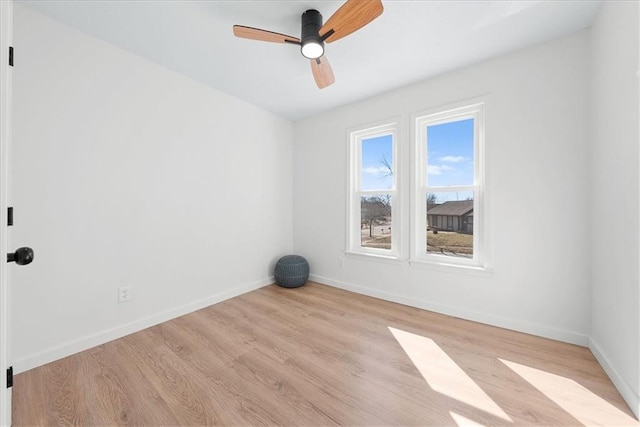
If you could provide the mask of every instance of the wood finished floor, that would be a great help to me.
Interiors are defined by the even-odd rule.
[[[13,398],[13,425],[293,425],[564,425],[639,425],[622,399],[588,349],[466,321],[355,294],[311,282],[303,288],[289,289],[269,286],[15,376]]]

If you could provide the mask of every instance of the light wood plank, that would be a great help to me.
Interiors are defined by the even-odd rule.
[[[233,34],[237,37],[261,41],[264,41],[278,43],[287,43],[285,42],[299,44],[301,40],[295,37],[270,31],[256,28],[238,25],[233,25]]]
[[[326,38],[326,42],[330,43],[340,39],[356,31],[369,23],[381,15],[384,9],[381,0],[348,0],[333,14],[321,28],[319,32],[322,36],[326,35],[329,31],[334,30],[333,34]]]
[[[581,425],[584,419],[595,425],[639,425],[588,349],[459,319],[380,300],[310,282],[304,287],[289,290],[271,285],[16,376],[14,377],[13,425],[449,425],[464,421],[485,425]],[[408,354],[389,328],[402,331],[402,335],[426,342],[454,369],[417,366],[425,354]],[[587,396],[591,405],[583,406],[570,392],[558,397],[523,376],[523,372],[581,388],[575,396]],[[463,383],[479,389],[483,398],[474,403],[459,397],[464,394]],[[483,399],[498,411],[482,406]],[[526,366],[525,371],[517,372],[516,366]]]
[[[313,76],[316,83],[319,89],[325,88],[331,85],[335,82],[335,78],[331,67],[326,57],[322,55],[322,57],[315,59],[311,59],[310,62]]]

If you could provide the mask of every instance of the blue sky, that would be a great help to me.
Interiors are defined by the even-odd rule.
[[[443,124],[428,126],[427,131],[427,157],[428,161],[427,174],[427,182],[431,186],[473,185],[473,119],[467,119]],[[361,187],[364,190],[392,189],[392,177],[388,175],[388,169],[384,165],[383,158],[388,159],[392,164],[392,135],[386,135],[362,140],[362,164]],[[466,199],[468,195],[456,196],[461,200]]]
[[[383,159],[387,159],[392,166],[393,163],[392,135],[385,135],[381,136],[362,140],[362,163],[361,190],[369,190],[392,189],[393,177],[388,175],[389,170],[384,164]]]
[[[473,145],[474,119],[467,119],[443,124],[428,126],[427,131],[427,185],[432,186],[472,185],[474,180]]]

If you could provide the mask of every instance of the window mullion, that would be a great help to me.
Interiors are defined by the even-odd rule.
[[[423,188],[428,192],[457,192],[470,191],[474,191],[479,187],[476,185],[465,185],[461,186],[454,186],[438,187],[434,187],[424,186]]]

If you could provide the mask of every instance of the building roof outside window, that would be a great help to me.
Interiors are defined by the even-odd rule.
[[[428,215],[436,215],[459,216],[464,216],[473,213],[473,200],[466,200],[462,201],[448,201],[442,204],[436,206],[428,210]]]

